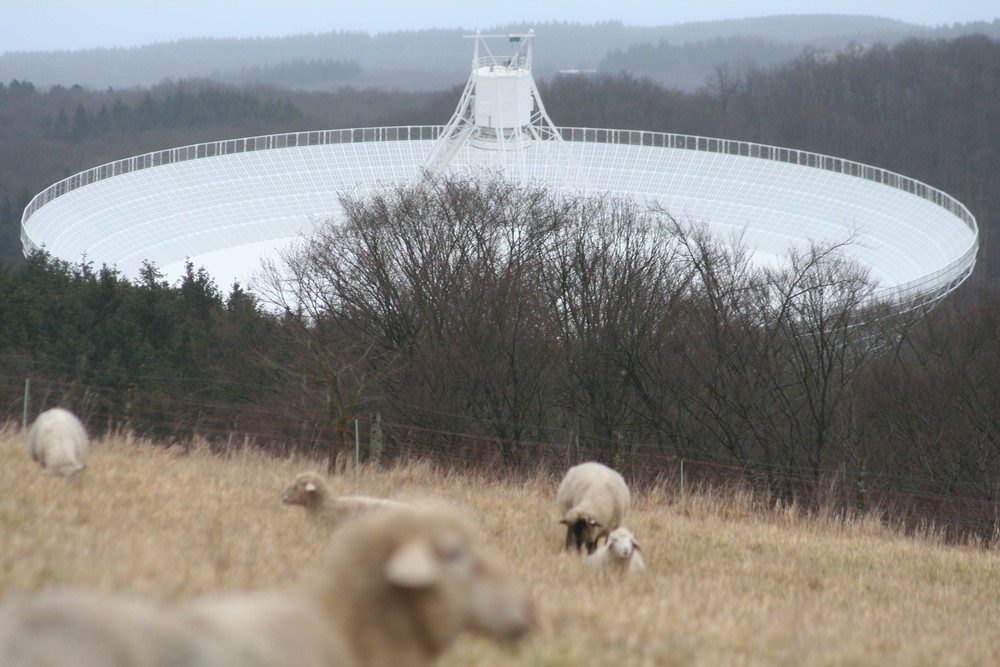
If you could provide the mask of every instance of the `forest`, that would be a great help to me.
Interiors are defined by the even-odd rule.
[[[167,284],[152,265],[133,281],[104,266],[69,264],[40,254],[21,259],[17,239],[20,211],[33,193],[61,177],[110,159],[204,140],[319,127],[438,123],[447,121],[461,90],[415,93],[352,89],[322,93],[263,86],[235,87],[195,80],[161,84],[149,90],[95,91],[78,87],[41,89],[21,80],[0,86],[0,369],[7,375],[47,377],[88,385],[246,405],[301,405],[337,416],[378,414],[395,422],[502,438],[586,444],[610,452],[654,452],[819,480],[839,469],[862,470],[873,487],[1000,501],[1000,268],[992,235],[1000,193],[993,170],[1000,141],[1000,43],[984,35],[847,50],[831,58],[804,53],[788,64],[767,67],[718,65],[694,93],[626,74],[557,75],[538,82],[549,113],[557,125],[657,130],[740,139],[816,151],[888,168],[937,186],[966,204],[979,221],[982,248],[977,268],[967,284],[934,308],[891,314],[864,299],[872,287],[861,270],[831,261],[829,247],[791,258],[786,272],[755,271],[740,252],[691,232],[682,219],[620,200],[559,200],[544,190],[505,183],[439,182],[427,190],[398,188],[364,199],[345,199],[348,220],[327,228],[298,253],[267,269],[272,289],[253,294],[237,286],[217,286],[205,268],[192,266],[178,284]]]
[[[188,78],[200,78],[229,83],[269,83],[278,78],[284,87],[314,90],[331,90],[346,85],[415,91],[434,91],[465,81],[470,46],[466,37],[481,28],[482,34],[502,35],[533,30],[538,38],[533,70],[537,76],[550,77],[563,70],[593,70],[614,75],[625,71],[690,91],[699,88],[705,75],[719,62],[763,66],[787,62],[804,50],[830,54],[851,45],[894,44],[910,38],[951,39],[972,33],[1000,37],[1000,20],[930,27],[872,16],[798,14],[656,26],[631,26],[615,20],[591,24],[564,22],[525,23],[445,29],[398,31],[374,34],[317,27],[317,33],[244,39],[198,38],[133,47],[41,52],[3,52],[0,44],[0,81],[28,80],[39,86],[76,84],[95,89],[145,87]]]

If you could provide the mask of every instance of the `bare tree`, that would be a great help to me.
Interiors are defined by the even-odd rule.
[[[684,305],[673,308],[677,327],[659,353],[648,357],[644,394],[651,416],[681,452],[813,480],[842,460],[847,443],[855,436],[850,429],[854,384],[874,358],[890,349],[895,320],[871,299],[874,286],[865,272],[843,259],[843,243],[790,254],[780,271],[756,267],[738,241],[728,244],[691,225],[676,228],[678,242],[694,275]],[[656,377],[662,377],[663,391],[654,391]]]
[[[738,239],[717,239],[695,224],[681,224],[664,212],[624,198],[556,194],[492,178],[480,180],[441,179],[342,199],[343,219],[330,223],[271,270],[272,304],[281,307],[297,353],[285,362],[321,402],[338,430],[360,406],[376,406],[388,418],[453,432],[490,434],[505,443],[498,451],[502,461],[518,460],[509,442],[569,432],[598,455],[620,464],[639,445],[815,479],[844,457],[852,436],[849,427],[855,379],[884,348],[887,316],[870,311],[873,286],[865,273],[843,260],[842,244],[790,254],[781,272],[758,268]]]
[[[285,271],[272,274],[272,301],[299,317],[310,334],[319,333],[319,324],[337,332],[342,350],[364,349],[364,357],[353,356],[378,381],[379,404],[407,422],[468,431],[483,429],[507,441],[536,435],[550,405],[546,396],[556,356],[551,353],[548,314],[537,280],[550,228],[561,220],[560,204],[542,189],[520,188],[497,177],[480,180],[439,180],[376,192],[366,196],[342,198],[343,218],[327,224],[294,255],[285,256]],[[317,355],[331,355],[330,347],[312,346]]]
[[[721,119],[723,135],[728,135],[731,129],[729,119],[731,108],[741,88],[742,80],[740,73],[729,63],[719,63],[714,66],[712,70],[705,78],[705,86],[707,90],[718,102]]]
[[[566,380],[562,389],[561,403],[569,421],[566,425],[592,447],[622,458],[625,448],[647,436],[648,423],[639,408],[641,373],[645,357],[659,344],[660,324],[686,279],[677,270],[674,259],[677,251],[668,230],[670,218],[625,198],[579,198],[574,203],[574,224],[563,227],[545,266],[547,288],[560,343]]]
[[[842,251],[847,242],[823,247],[813,245],[804,252],[791,251],[786,269],[769,274],[772,289],[768,291],[765,309],[775,343],[773,351],[782,361],[780,372],[769,378],[768,393],[779,408],[784,436],[776,434],[787,471],[818,480],[823,469],[843,459],[843,447],[831,452],[832,447],[843,444],[852,435],[840,427],[855,382],[873,359],[890,349],[894,318],[890,309],[873,301],[875,285],[864,268],[844,258]]]
[[[770,438],[761,435],[774,420],[772,404],[760,393],[759,384],[775,358],[767,352],[768,341],[759,312],[760,292],[766,289],[761,273],[756,271],[739,239],[725,240],[714,237],[697,225],[677,222],[672,230],[682,254],[683,264],[691,276],[669,345],[652,358],[649,375],[662,377],[663,394],[659,416],[662,427],[672,432],[676,447],[683,453],[713,460],[736,461],[746,464],[772,459]]]
[[[268,304],[281,314],[280,338],[272,350],[260,350],[259,357],[265,365],[281,373],[291,385],[299,387],[303,408],[321,410],[327,417],[326,427],[331,436],[327,453],[327,465],[329,473],[346,471],[352,460],[352,443],[350,423],[365,402],[371,400],[370,392],[377,391],[378,381],[386,369],[374,362],[374,349],[370,341],[354,336],[349,323],[338,319],[330,308],[334,295],[327,290],[320,274],[315,270],[315,264],[322,256],[317,238],[307,243],[292,247],[284,252],[281,263],[268,262],[258,277],[258,287]]]
[[[980,291],[973,299],[952,298],[918,318],[899,346],[897,354],[880,361],[867,380],[864,415],[871,424],[869,436],[858,454],[872,462],[871,471],[881,481],[940,495],[954,495],[991,501],[1000,500],[1000,386],[995,379],[1000,375],[1000,338],[996,335],[1000,324],[1000,299],[995,291]]]

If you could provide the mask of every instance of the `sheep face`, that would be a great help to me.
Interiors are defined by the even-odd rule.
[[[362,664],[393,665],[429,663],[466,630],[501,640],[517,640],[534,626],[534,605],[518,584],[476,546],[470,525],[452,512],[409,507],[393,508],[366,515],[343,529],[332,545],[325,585],[321,586],[323,603],[340,621]],[[412,662],[413,652],[421,653],[421,660]]]
[[[418,601],[423,613],[440,621],[452,616],[447,625],[460,630],[467,630],[506,640],[517,639],[529,629],[532,614],[531,605],[499,568],[472,549],[465,536],[457,533],[437,535],[432,539],[416,539],[399,546],[388,559],[385,569],[386,581],[405,596]]]
[[[316,508],[322,503],[324,486],[325,482],[315,473],[302,473],[289,486],[284,489],[281,496],[283,503],[293,505],[300,505],[307,508]]]
[[[626,529],[620,528],[609,534],[608,539],[608,548],[614,556],[621,560],[628,560],[632,557],[633,551],[641,551],[641,546],[635,539],[631,532]]]
[[[597,542],[602,532],[602,525],[594,518],[584,515],[580,515],[571,512],[567,514],[560,523],[567,526],[567,532],[565,546],[567,550],[586,548],[588,554],[593,553],[597,546]]]

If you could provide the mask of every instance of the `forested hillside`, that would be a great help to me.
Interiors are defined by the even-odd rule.
[[[979,220],[983,250],[973,279],[936,309],[902,318],[875,317],[863,307],[865,277],[801,256],[789,274],[758,276],[733,255],[701,238],[663,262],[641,253],[674,229],[669,219],[649,220],[643,212],[612,202],[580,201],[560,210],[541,191],[452,183],[442,196],[403,191],[383,193],[383,201],[353,201],[350,220],[299,258],[298,274],[320,288],[302,310],[218,286],[196,266],[179,285],[164,285],[152,266],[135,284],[103,266],[71,266],[39,256],[24,264],[16,240],[20,211],[30,195],[65,175],[114,158],[197,141],[297,129],[446,122],[458,98],[459,88],[421,94],[350,89],[332,93],[187,81],[134,90],[42,89],[21,80],[0,86],[0,188],[4,258],[0,273],[0,366],[4,372],[223,402],[312,406],[336,417],[377,413],[398,423],[504,438],[585,444],[622,455],[641,450],[819,479],[839,469],[862,471],[871,485],[992,500],[1000,497],[1000,295],[996,235],[999,193],[993,171],[1000,145],[1000,43],[983,35],[849,50],[828,57],[806,54],[777,67],[717,67],[699,92],[685,92],[625,74],[557,75],[539,82],[549,113],[558,125],[663,130],[784,145],[855,159],[919,178],[962,200]],[[498,236],[511,224],[525,225],[518,253],[498,251]],[[594,221],[595,233],[574,236],[573,220]],[[461,262],[435,249],[455,248]],[[419,226],[406,212],[425,211]]]
[[[345,85],[411,90],[435,90],[462,83],[467,75],[471,46],[464,37],[477,28],[406,31],[375,34],[336,31],[334,26],[327,32],[278,38],[232,39],[191,39],[132,48],[0,54],[0,81],[27,80],[40,87],[81,85],[97,89],[149,86],[168,80],[206,78],[228,83],[278,83],[286,87],[329,90]],[[650,76],[668,86],[694,90],[715,65],[774,64],[790,60],[803,51],[834,52],[852,45],[892,44],[909,38],[948,39],[975,32],[1000,37],[1000,23],[979,23],[929,28],[871,16],[793,15],[648,27],[629,26],[613,21],[590,25],[568,22],[479,26],[485,35],[535,30],[538,40],[534,63],[535,75],[546,77],[567,69],[597,69],[612,74],[626,72]]]

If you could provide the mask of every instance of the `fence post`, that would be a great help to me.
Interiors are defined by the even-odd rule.
[[[616,470],[621,471],[624,465],[623,439],[620,431],[614,431],[612,435],[613,459],[613,466]]]
[[[381,417],[380,413],[376,413],[372,421],[370,437],[370,449],[371,457],[375,464],[381,464],[382,448],[382,432]]]
[[[681,510],[682,514],[686,514],[686,503],[685,484],[685,480],[684,459],[680,459],[680,478],[681,506]]]
[[[27,429],[29,405],[30,385],[30,378],[26,376],[25,382],[22,417],[22,429]]]
[[[125,395],[125,429],[127,438],[132,438],[137,431],[139,430],[137,426],[138,420],[137,389],[135,384],[130,384]]]
[[[574,424],[570,464],[578,463],[580,459],[580,434],[581,430],[580,425],[580,418],[578,414],[574,416]]]
[[[857,478],[856,509],[859,515],[863,513],[865,508],[865,498],[866,494],[865,477],[866,468],[864,460],[859,463]]]
[[[846,468],[846,463],[842,461],[838,464],[837,475],[835,483],[839,489],[837,501],[841,508],[842,518],[846,518],[847,508],[849,502],[848,498]]]

